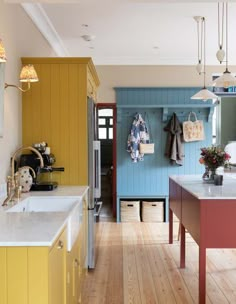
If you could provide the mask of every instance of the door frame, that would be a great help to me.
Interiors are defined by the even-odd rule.
[[[108,108],[113,109],[113,134],[112,153],[112,161],[113,169],[112,188],[112,203],[113,217],[117,218],[116,217],[117,212],[116,207],[116,199],[117,195],[116,184],[117,178],[116,180],[117,166],[117,148],[116,150],[117,145],[116,136],[117,132],[116,128],[117,116],[117,110],[116,103],[96,103],[97,111],[100,109]]]

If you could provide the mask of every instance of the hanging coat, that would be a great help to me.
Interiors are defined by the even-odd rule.
[[[165,156],[169,158],[172,164],[183,165],[183,161],[184,155],[183,151],[182,134],[182,126],[177,117],[176,113],[173,113],[173,115],[164,129],[164,131],[168,132],[167,137],[165,153]]]
[[[127,150],[130,154],[131,158],[133,162],[142,161],[143,161],[143,158],[144,154],[139,153],[139,146],[140,142],[144,143],[148,143],[149,141],[149,135],[148,133],[146,124],[141,115],[142,114],[137,114],[133,117],[135,118],[132,124],[129,136],[128,137],[127,146]]]

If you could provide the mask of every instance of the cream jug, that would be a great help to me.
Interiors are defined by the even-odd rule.
[[[29,192],[31,188],[33,181],[33,177],[35,178],[36,176],[35,172],[31,167],[27,166],[24,166],[18,169],[19,175],[19,183],[22,188],[22,192]],[[33,176],[30,174],[30,171],[32,171]]]

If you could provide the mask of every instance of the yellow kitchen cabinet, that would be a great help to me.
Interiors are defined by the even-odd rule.
[[[82,288],[84,280],[87,274],[88,267],[87,263],[88,245],[88,225],[87,218],[88,218],[87,211],[88,213],[87,193],[83,198],[82,207],[82,211],[80,231],[71,251],[67,253],[67,304],[77,304],[82,303]]]
[[[99,80],[91,58],[22,58],[22,64],[33,64],[37,72],[39,78],[39,82],[32,84],[30,90],[22,95],[22,117],[23,145],[31,145],[36,142],[46,141],[51,146],[51,151],[56,157],[55,167],[65,167],[65,172],[53,172],[52,179],[63,185],[85,185],[89,184],[88,177],[88,137],[87,104],[88,98],[97,99],[97,89],[99,84]]]
[[[72,252],[67,253],[67,304],[77,304],[79,303],[81,282],[82,284],[81,278],[81,274],[80,253],[80,241],[81,243],[80,237],[80,233],[79,235],[71,251]]]
[[[66,241],[65,234],[62,234],[55,244],[49,254],[49,303],[52,304],[64,304],[66,299],[65,279],[66,267]]]
[[[55,242],[52,247],[0,247],[0,303],[4,304],[65,304],[66,290],[66,282],[65,278],[66,266],[66,232],[64,231]]]

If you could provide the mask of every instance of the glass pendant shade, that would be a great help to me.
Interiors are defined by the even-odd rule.
[[[6,62],[7,58],[6,57],[5,49],[3,45],[1,38],[0,40],[0,62]]]
[[[222,48],[218,50],[216,54],[217,59],[221,64],[223,61],[225,56],[225,52]]]
[[[36,72],[33,65],[29,64],[24,66],[23,67],[20,74],[20,81],[23,82],[38,82],[39,80]]]
[[[210,91],[205,87],[203,87],[202,90],[201,90],[190,98],[193,99],[194,99],[206,101],[210,99],[218,99],[218,96],[214,94],[214,93]]]
[[[218,87],[222,87],[227,88],[232,86],[236,86],[236,77],[232,76],[230,72],[229,72],[227,68],[226,71],[223,73],[224,74],[214,80],[213,85],[213,86]]]
[[[201,62],[200,62],[196,65],[196,69],[199,75],[202,73],[203,73],[204,69],[204,68]]]

